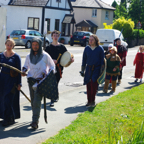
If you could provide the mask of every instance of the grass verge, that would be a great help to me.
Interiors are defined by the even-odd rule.
[[[133,141],[136,139],[141,138],[141,143],[144,143],[144,132],[143,125],[140,127],[141,124],[144,119],[144,86],[143,84],[139,86],[127,91],[120,93],[117,95],[104,102],[99,103],[95,108],[91,108],[83,114],[79,114],[78,118],[70,125],[64,129],[63,129],[55,136],[50,138],[45,142],[42,144],[116,144],[121,143],[125,144],[130,143],[128,144],[134,143],[132,144],[139,142]]]

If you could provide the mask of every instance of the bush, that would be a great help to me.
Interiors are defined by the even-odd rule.
[[[103,23],[104,29],[112,29],[113,25],[112,24],[108,25],[106,24],[108,23]]]
[[[127,38],[131,37],[133,33],[134,26],[135,26],[134,22],[130,19],[128,19],[128,20],[123,17],[122,18],[116,19],[113,24],[113,29],[116,29],[120,31],[123,29],[123,33],[122,31],[124,37]]]
[[[138,35],[138,29],[134,29],[133,32],[131,39],[137,39]],[[139,32],[139,37],[140,39],[144,38],[144,30],[140,29]]]

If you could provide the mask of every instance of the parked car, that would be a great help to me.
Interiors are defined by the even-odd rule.
[[[84,31],[80,31],[82,32],[74,32],[70,39],[70,45],[73,46],[75,44],[81,44],[79,45],[84,46],[88,45],[90,35],[92,35],[92,33],[90,32]]]
[[[112,29],[98,29],[96,33],[96,34],[98,37],[100,41],[100,45],[103,46],[103,47],[106,51],[108,49],[108,45],[112,43],[114,45],[116,45],[115,40],[114,42],[115,39],[120,37],[120,38],[122,42],[122,46],[123,44],[126,48],[128,45],[124,40],[123,34],[118,30]]]
[[[39,31],[31,30],[13,30],[12,33],[7,37],[10,38],[14,39],[15,42],[17,46],[25,46],[25,48],[31,48],[31,45],[32,39],[36,37],[36,38],[40,38],[42,41],[44,45],[44,37],[41,33],[37,32]],[[50,39],[46,38],[46,43],[45,45],[48,46],[49,44],[49,40]]]

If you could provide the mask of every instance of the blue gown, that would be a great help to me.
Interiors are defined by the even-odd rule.
[[[86,70],[84,80],[84,84],[88,84],[91,78],[93,82],[94,82],[98,79],[100,75],[100,71],[101,67],[104,63],[104,51],[102,47],[100,46],[96,47],[93,51],[90,47],[91,46],[86,46],[86,47],[83,54],[82,66],[84,66],[85,67],[86,65]],[[92,72],[92,67],[94,64],[94,68],[93,75]],[[91,75],[91,73],[92,74],[92,78]]]
[[[21,84],[21,74],[16,73],[15,71],[11,70],[8,68],[0,66],[1,67],[0,78],[0,118],[7,120],[11,119],[9,118],[15,119],[20,118],[20,114],[19,97],[19,91],[14,87],[17,86],[19,85],[17,84]],[[15,53],[12,57],[6,58],[2,52],[0,55],[0,61],[1,63],[5,63],[21,70],[21,60],[18,54]]]

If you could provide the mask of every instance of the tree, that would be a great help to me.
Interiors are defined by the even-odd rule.
[[[127,8],[127,1],[125,0],[121,0],[121,4],[124,4],[125,8]]]
[[[120,31],[123,29],[123,32],[122,32],[125,38],[128,38],[132,36],[134,27],[135,26],[134,22],[130,19],[126,19],[123,17],[120,18],[114,21],[113,25],[113,29],[116,29]]]
[[[144,18],[143,20],[144,16],[144,0],[131,0],[129,8],[129,10],[128,14],[131,19],[135,22],[135,26],[138,22],[139,21],[141,21],[143,30],[144,28]]]
[[[112,2],[112,7],[116,8],[118,5],[116,1],[114,0],[113,4]]]
[[[114,11],[114,15],[115,15],[114,19],[117,19],[121,17],[128,18],[129,18],[127,9],[125,8],[125,4],[120,3],[122,4],[116,6],[116,10]]]

